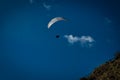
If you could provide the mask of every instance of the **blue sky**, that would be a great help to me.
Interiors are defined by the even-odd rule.
[[[31,2],[28,0],[1,0],[0,3],[0,39],[0,75],[1,73],[0,79],[3,80],[57,80],[79,80],[79,78],[87,75],[94,70],[97,66],[112,58],[113,58],[115,52],[120,51],[120,21],[120,17],[119,0],[99,0],[95,1],[95,0],[90,1],[88,0],[84,1],[80,0],[34,0]],[[92,47],[83,47],[79,41],[74,43],[75,44],[70,44],[64,36],[66,35],[71,35],[80,39],[80,41],[82,36],[89,36],[95,40]],[[49,30],[47,27],[48,22],[53,18],[59,16],[64,17],[68,21],[62,21],[55,23]],[[56,35],[60,35],[60,38],[56,39]],[[49,5],[51,7],[45,7]],[[46,6],[43,5],[46,4]]]

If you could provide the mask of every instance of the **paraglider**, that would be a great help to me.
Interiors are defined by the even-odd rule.
[[[62,17],[56,17],[51,20],[49,22],[47,28],[48,26],[48,29],[55,23],[59,21],[65,21],[67,20]]]
[[[52,19],[49,21],[47,28],[48,26],[48,29],[52,27],[51,26],[55,23],[59,21],[65,21],[67,20],[62,17],[56,17]],[[60,36],[61,35],[56,35],[56,38],[59,38]]]
[[[59,38],[60,36],[61,35],[56,35],[56,38]]]

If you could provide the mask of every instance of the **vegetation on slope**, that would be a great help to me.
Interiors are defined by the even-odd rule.
[[[120,80],[120,52],[119,52],[117,53],[116,54],[114,59],[107,62],[101,65],[92,72],[88,77],[84,77],[79,80]]]

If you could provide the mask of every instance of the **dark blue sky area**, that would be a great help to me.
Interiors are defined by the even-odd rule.
[[[114,57],[115,52],[120,51],[120,14],[120,0],[34,0],[31,2],[28,0],[0,0],[0,80],[79,80],[81,77],[86,76],[91,72],[98,66],[106,61]],[[64,35],[71,35],[80,37],[83,36],[90,36],[96,41],[92,47],[82,47],[82,44],[76,43],[71,45],[64,37]],[[53,18],[59,16],[63,17],[68,20],[55,23],[49,30],[47,27],[48,22]],[[60,38],[56,39],[56,35],[60,34]],[[43,5],[45,4],[48,6],[50,6],[49,9]]]

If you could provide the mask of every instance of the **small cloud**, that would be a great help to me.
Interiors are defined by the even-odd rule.
[[[52,6],[45,3],[43,3],[43,7],[47,9],[48,10],[50,10]]]
[[[105,19],[106,24],[107,23],[111,23],[112,22],[107,16]]]
[[[69,40],[67,41],[72,44],[79,41],[79,37],[73,37],[73,35],[65,35],[64,37]]]
[[[81,37],[70,35],[64,35],[64,36],[68,41],[71,45],[72,44],[79,42],[80,43],[82,47],[92,47],[94,42],[96,41],[90,36],[81,36]]]
[[[95,42],[95,40],[90,36],[81,36],[80,40],[81,44],[84,48],[84,46],[88,47],[86,46],[91,47],[93,46],[93,42]]]
[[[33,0],[29,0],[29,1],[32,5],[33,1]]]

